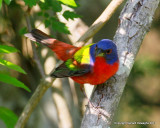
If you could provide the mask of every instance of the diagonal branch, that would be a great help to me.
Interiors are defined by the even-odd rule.
[[[51,87],[52,84],[55,79],[53,79],[50,77],[47,77],[43,78],[37,88],[32,96],[25,107],[19,119],[18,120],[17,124],[16,124],[15,128],[23,128],[28,120],[30,116],[34,109],[37,105],[41,99],[41,98],[47,90],[50,86]]]
[[[120,21],[119,26],[114,37],[114,42],[116,42],[118,48],[118,52],[120,60],[120,65],[119,70],[115,76],[114,79],[111,79],[101,86],[99,85],[93,95],[91,100],[93,105],[96,106],[101,106],[97,108],[90,107],[86,109],[85,115],[82,121],[81,128],[91,128],[96,127],[105,128],[109,128],[111,125],[113,117],[119,103],[121,95],[122,95],[126,82],[131,70],[134,63],[135,58],[140,47],[142,41],[145,35],[149,29],[151,24],[154,13],[159,3],[159,0],[128,0],[128,1],[123,9],[119,18]]]
[[[103,12],[96,20],[89,28],[80,38],[77,42],[86,42],[98,32],[106,23],[111,17],[116,10],[124,0],[112,0],[111,2]]]

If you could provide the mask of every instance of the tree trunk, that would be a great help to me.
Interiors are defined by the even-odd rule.
[[[159,0],[128,0],[128,1],[122,11],[119,18],[119,25],[114,38],[114,42],[116,43],[118,50],[119,59],[120,63],[119,70],[114,77],[113,77],[104,84],[102,85],[98,85],[97,88],[93,94],[91,101],[94,106],[90,105],[87,108],[84,117],[82,121],[81,128],[109,128],[111,125],[113,117],[119,103],[121,95],[122,95],[126,82],[131,70],[134,63],[135,58],[140,47],[143,39],[150,27],[154,13],[159,4]]]

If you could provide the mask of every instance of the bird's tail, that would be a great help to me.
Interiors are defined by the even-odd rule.
[[[23,35],[29,38],[29,39],[36,42],[41,43],[45,45],[49,45],[55,42],[52,41],[57,40],[50,37],[50,36],[41,31],[37,29],[33,29],[30,33],[27,33]]]
[[[60,59],[64,61],[72,57],[75,52],[81,48],[78,48],[69,44],[63,42],[56,39],[52,38],[48,35],[37,29],[33,29],[30,33],[25,34],[24,36],[28,37],[30,40],[43,44],[47,46],[53,51],[55,52],[59,59]]]

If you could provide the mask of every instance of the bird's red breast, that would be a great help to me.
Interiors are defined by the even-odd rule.
[[[113,64],[107,64],[105,58],[101,57],[96,57],[95,63],[93,67],[93,70],[90,72],[86,74],[81,76],[77,76],[71,77],[72,79],[78,83],[83,84],[88,83],[93,85],[97,85],[103,83],[117,72],[119,66],[119,62],[118,61]]]

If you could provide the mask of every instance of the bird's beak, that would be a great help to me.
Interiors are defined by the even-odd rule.
[[[102,49],[97,49],[95,52],[95,56],[104,56],[104,51],[103,53]]]

